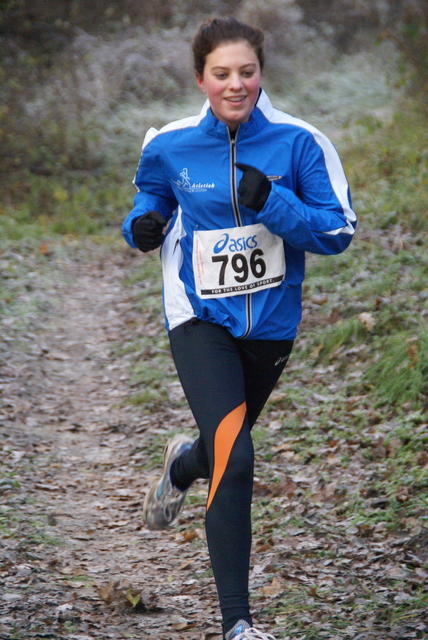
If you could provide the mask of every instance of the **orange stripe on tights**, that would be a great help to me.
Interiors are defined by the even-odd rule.
[[[207,511],[210,506],[220,482],[226,469],[233,445],[241,429],[246,413],[246,404],[245,402],[226,415],[219,425],[216,432],[214,442],[214,469],[213,476],[207,503]]]

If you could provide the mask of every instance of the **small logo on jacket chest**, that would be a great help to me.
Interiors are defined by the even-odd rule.
[[[209,189],[215,188],[215,184],[212,182],[205,183],[197,182],[192,182],[189,176],[188,169],[184,167],[180,174],[180,180],[173,180],[173,182],[180,190],[192,193],[207,191]]]

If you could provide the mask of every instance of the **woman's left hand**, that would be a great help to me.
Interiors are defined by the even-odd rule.
[[[239,203],[259,213],[264,206],[271,190],[271,183],[265,174],[264,174],[256,168],[242,163],[236,163],[237,168],[244,172],[238,188],[239,199]]]

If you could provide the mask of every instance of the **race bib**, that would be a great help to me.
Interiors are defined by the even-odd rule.
[[[216,230],[194,231],[193,256],[193,266],[196,289],[197,294],[202,298],[214,298],[238,295],[278,286],[283,280],[285,276],[285,259],[283,243],[280,237],[271,233],[262,223],[247,226]]]

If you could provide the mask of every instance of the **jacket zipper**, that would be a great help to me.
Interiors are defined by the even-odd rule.
[[[232,138],[229,131],[230,148],[231,154],[231,185],[232,203],[235,221],[236,226],[243,226],[241,215],[240,213],[237,195],[236,172],[235,166],[236,162],[236,142],[238,135],[239,127],[234,138]],[[252,326],[252,294],[245,294],[246,302],[246,329],[240,338],[246,338],[250,333]]]
[[[236,137],[231,139],[229,131],[231,154],[231,184],[232,202],[234,214],[235,222],[236,226],[242,226],[242,220],[239,208],[237,196],[236,171],[235,167],[236,161]],[[236,132],[237,137],[238,132]]]

